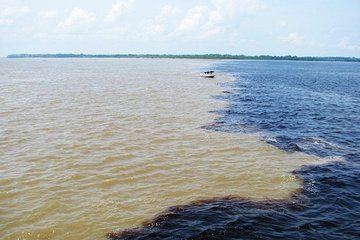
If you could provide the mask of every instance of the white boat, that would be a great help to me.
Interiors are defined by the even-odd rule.
[[[210,78],[214,78],[215,76],[215,72],[213,71],[207,71],[200,74],[201,77]]]

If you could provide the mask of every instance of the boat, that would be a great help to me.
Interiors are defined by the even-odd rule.
[[[202,77],[209,78],[214,78],[215,76],[215,72],[213,71],[205,71],[207,72],[203,72],[199,75]]]

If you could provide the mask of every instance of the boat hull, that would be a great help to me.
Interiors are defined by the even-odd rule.
[[[209,78],[214,78],[215,76],[215,71],[207,71],[200,73],[201,78],[202,77]]]

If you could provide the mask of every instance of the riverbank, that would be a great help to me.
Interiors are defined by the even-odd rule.
[[[306,56],[293,56],[289,55],[285,56],[277,56],[265,55],[253,56],[241,55],[219,54],[178,54],[180,55],[172,54],[80,54],[66,53],[64,54],[11,54],[6,57],[9,58],[164,58],[187,59],[219,59],[242,60],[272,60],[295,61],[324,61],[347,62],[360,62],[360,58],[350,57],[328,57]]]

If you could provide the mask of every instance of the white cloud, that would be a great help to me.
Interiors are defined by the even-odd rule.
[[[56,17],[58,13],[57,12],[56,10],[44,10],[39,12],[40,17],[45,18],[47,19]]]
[[[182,20],[178,26],[176,30],[176,32],[187,32],[196,30],[200,25],[201,22],[204,18],[208,10],[208,8],[204,6],[196,6],[188,10],[187,14]]]
[[[289,33],[286,37],[282,37],[281,40],[285,42],[298,45],[303,43],[304,37],[295,32],[291,33]]]
[[[0,25],[10,25],[19,17],[27,15],[30,11],[31,10],[27,7],[23,7],[17,8],[8,7],[0,11]]]
[[[248,14],[252,14],[259,10],[263,9],[264,8],[264,4],[259,0],[212,0],[212,3],[218,12],[232,16],[236,14],[241,14],[245,13]]]
[[[200,39],[204,39],[217,34],[224,31],[225,29],[222,27],[219,26],[217,27],[210,29],[202,31],[198,34],[197,38]]]
[[[288,25],[286,21],[285,20],[281,20],[280,19],[279,24],[281,27],[286,27]]]
[[[167,4],[162,7],[159,14],[153,19],[149,21],[149,22],[145,27],[145,33],[149,35],[157,35],[165,32],[173,27],[174,19],[175,21],[176,17],[180,12],[180,10],[176,7]]]
[[[360,44],[351,44],[349,38],[346,37],[342,39],[341,40],[338,45],[339,48],[347,50],[351,50],[360,51]]]
[[[211,0],[211,5],[198,5],[194,7],[189,9],[185,17],[181,20],[176,29],[174,33],[177,34],[192,34],[196,38],[200,39],[209,37],[220,33],[225,31],[228,24],[235,21],[234,19],[258,12],[256,11],[263,10],[264,6],[260,0]]]
[[[93,14],[78,7],[74,7],[70,13],[64,21],[60,22],[58,26],[62,28],[71,28],[79,24],[84,24],[92,22],[96,19],[95,18],[94,14]]]
[[[161,24],[151,24],[147,26],[146,29],[146,33],[152,35],[158,34],[164,32],[164,26]]]
[[[112,7],[107,15],[106,19],[104,20],[109,22],[114,21],[120,16],[126,12],[127,12],[132,8],[133,0],[118,0]]]
[[[160,15],[159,14],[158,18],[161,19],[169,17],[172,17],[178,14],[180,11],[179,9],[171,5],[164,5],[161,10]]]
[[[44,33],[40,32],[36,32],[38,33],[34,33],[32,36],[34,39],[44,41],[48,38],[48,35]]]
[[[100,36],[101,39],[106,40],[122,40],[120,39],[124,38],[125,34],[127,34],[129,29],[127,27],[123,26],[114,26],[116,27],[111,26],[111,27],[108,26],[101,29],[100,28],[96,35]]]
[[[208,19],[207,20],[204,25],[204,28],[207,29],[217,28],[217,25],[223,20],[223,16],[220,12],[216,11],[209,11]]]
[[[197,37],[201,39],[203,38],[207,38],[211,36],[215,35],[221,32],[225,31],[225,27],[224,27],[221,25],[224,18],[222,14],[218,11],[214,10],[216,11],[209,11],[208,15],[206,20],[200,29],[199,33]]]

